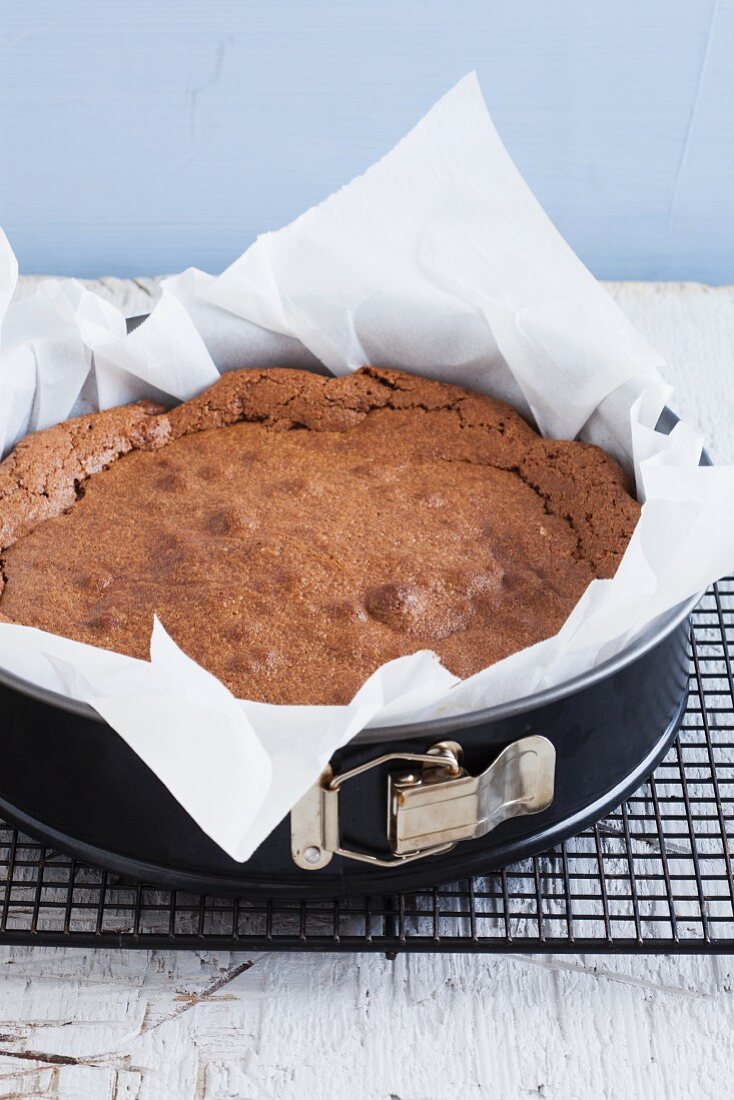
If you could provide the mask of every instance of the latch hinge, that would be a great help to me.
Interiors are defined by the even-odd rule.
[[[395,752],[387,754],[335,776],[329,767],[291,812],[291,840],[293,861],[304,870],[320,870],[336,855],[382,867],[394,867],[410,861],[447,852],[459,841],[483,836],[509,817],[539,813],[553,802],[556,752],[551,742],[541,735],[531,735],[507,746],[484,772],[473,777],[462,768],[462,747],[454,741],[438,742],[421,754]],[[416,765],[410,771],[388,775],[387,800],[387,840],[393,855],[391,859],[342,847],[339,812],[341,787],[364,772],[395,761]]]

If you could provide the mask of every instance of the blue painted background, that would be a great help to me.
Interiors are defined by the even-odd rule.
[[[471,68],[476,68],[496,123],[516,162],[559,227],[597,276],[611,278],[734,280],[734,0],[353,0],[129,0],[125,3],[77,0],[1,0],[0,5],[0,216],[26,272],[137,275],[174,271],[193,264],[218,272],[261,231],[280,226],[370,164],[405,132],[440,94]]]

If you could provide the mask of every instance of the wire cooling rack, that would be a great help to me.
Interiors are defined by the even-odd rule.
[[[665,759],[643,787],[601,823],[555,849],[499,872],[420,892],[328,902],[236,899],[201,896],[135,883],[82,864],[0,823],[0,943],[19,944],[258,950],[555,952],[592,950],[598,952],[734,952],[734,894],[732,826],[734,810],[734,577],[721,581],[708,592],[693,615],[689,704],[680,735]]]

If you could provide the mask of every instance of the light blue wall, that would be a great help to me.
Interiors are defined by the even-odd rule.
[[[518,165],[561,230],[597,275],[614,278],[734,280],[734,0],[319,0],[1,0],[0,7],[0,216],[26,272],[138,275],[177,270],[192,263],[218,272],[262,230],[278,227],[357,173],[394,143],[445,89],[475,67],[498,127]]]

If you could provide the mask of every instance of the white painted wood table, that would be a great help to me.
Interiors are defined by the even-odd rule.
[[[504,956],[401,956],[392,962],[374,955],[301,955],[17,948],[0,950],[0,1100],[36,1096],[81,1100],[225,1100],[316,1100],[355,1096],[363,1100],[447,1100],[454,1097],[539,1098],[543,1100],[725,1098],[734,1094],[734,1036],[733,959],[700,957]],[[668,359],[668,377],[677,389],[673,407],[701,426],[716,460],[734,462],[734,288],[712,288],[691,284],[614,284],[609,288],[622,307]],[[156,281],[104,279],[90,285],[135,314],[150,309]],[[28,293],[34,281],[26,278],[18,293]]]

